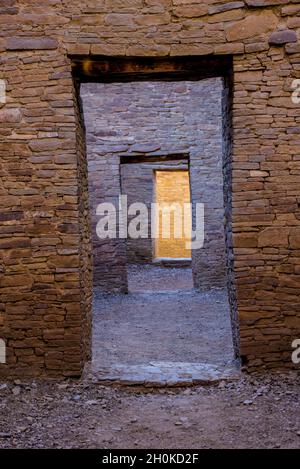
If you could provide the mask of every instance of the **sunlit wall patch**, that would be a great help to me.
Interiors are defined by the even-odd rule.
[[[293,89],[292,96],[292,102],[295,104],[300,104],[300,79],[294,79],[292,83],[292,91]]]
[[[292,354],[292,362],[297,365],[300,364],[300,339],[295,339],[292,344],[292,348],[295,349],[293,353]]]
[[[0,339],[0,364],[5,364],[6,362],[6,344],[4,340],[2,339]]]
[[[4,79],[0,79],[0,106],[2,106],[6,104],[6,83]]]

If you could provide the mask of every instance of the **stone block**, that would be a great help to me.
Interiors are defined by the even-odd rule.
[[[290,229],[286,227],[268,227],[259,233],[258,238],[258,247],[288,247],[289,244],[288,239]]]
[[[291,228],[290,233],[289,240],[289,244],[291,249],[300,249],[300,227],[293,227],[295,228]]]
[[[245,17],[245,13],[243,9],[235,9],[227,11],[226,11],[209,16],[208,21],[208,23],[219,23],[233,21],[240,20],[244,18]]]
[[[9,124],[18,123],[21,121],[22,115],[20,109],[12,108],[5,108],[0,110],[0,124],[5,124],[5,123]]]
[[[6,46],[6,50],[48,50],[57,49],[58,45],[58,41],[56,39],[48,37],[11,37],[7,39]]]
[[[249,232],[251,233],[244,233],[234,234],[233,238],[233,242],[234,248],[253,248],[257,247],[258,243],[258,234],[254,232],[254,233]]]
[[[120,56],[124,56],[126,52],[126,48],[125,45],[119,44],[114,44],[104,43],[102,44],[93,44],[91,47],[91,54],[94,55],[104,55],[113,56],[115,55]]]
[[[214,50],[215,54],[221,54],[219,55],[226,54],[243,54],[245,51],[245,45],[242,43],[226,43],[224,44],[216,45]]]
[[[298,43],[289,43],[291,44],[286,44],[285,49],[287,53],[288,54],[299,54],[300,52],[300,44]]]
[[[265,7],[282,5],[286,4],[286,0],[245,0],[245,4],[246,3],[248,7],[255,7],[253,8],[261,7]]]
[[[297,36],[295,31],[287,30],[283,30],[285,31],[279,31],[272,33],[270,37],[269,38],[269,44],[272,45],[283,45],[289,43],[293,43],[297,42]]]
[[[206,15],[208,12],[208,6],[202,3],[198,5],[197,4],[189,5],[184,5],[176,7],[173,10],[173,14],[178,17],[188,18],[199,17]]]
[[[210,15],[227,11],[235,9],[239,9],[244,7],[245,6],[244,1],[235,1],[233,2],[227,2],[223,4],[218,5],[214,5],[210,7],[209,8],[209,13]]]
[[[240,41],[246,39],[254,38],[261,35],[273,30],[277,27],[279,21],[277,16],[271,11],[267,10],[257,14],[252,14],[248,16],[244,19],[233,23],[225,27],[226,37],[228,41]]]

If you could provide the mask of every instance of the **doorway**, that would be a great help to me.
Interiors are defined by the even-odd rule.
[[[160,236],[153,243],[152,237],[97,240],[94,244],[94,263],[96,270],[94,293],[94,326],[93,359],[94,367],[103,378],[126,376],[149,370],[149,364],[175,371],[177,378],[190,363],[194,371],[202,366],[229,368],[236,357],[236,327],[235,312],[226,272],[229,266],[227,238],[230,234],[224,192],[224,178],[230,167],[224,160],[224,108],[223,104],[225,80],[221,78],[211,78],[203,80],[137,80],[129,79],[107,83],[87,83],[81,87],[81,96],[84,104],[89,166],[91,212],[95,214],[95,202],[109,201],[117,205],[120,194],[137,195],[138,191],[146,198],[152,192],[145,205],[170,194],[170,190],[164,193],[163,186],[178,187],[179,198],[194,204],[201,201],[206,207],[206,226],[204,246],[182,250],[188,236],[180,239],[180,249],[174,237],[171,250]],[[193,208],[190,214],[192,228],[198,222]],[[188,171],[182,167],[184,154],[188,155]],[[147,171],[151,176],[152,188],[149,192]],[[172,261],[185,262],[187,265],[172,265]],[[170,168],[172,154],[176,156],[174,166]],[[127,287],[124,295],[124,278]],[[162,144],[162,134],[166,140]],[[124,188],[129,186],[129,194]],[[135,197],[135,202],[143,201]],[[162,160],[166,166],[161,168]]]

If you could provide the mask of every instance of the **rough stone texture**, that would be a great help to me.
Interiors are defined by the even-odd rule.
[[[279,31],[271,34],[270,38],[269,39],[269,43],[272,45],[281,45],[289,43],[296,43],[297,41],[297,35],[294,31],[286,30],[284,31]]]
[[[208,364],[184,362],[158,362],[154,361],[147,365],[133,365],[121,364],[113,365],[105,369],[94,370],[95,379],[101,384],[128,385],[133,385],[149,387],[161,387],[207,385],[215,384],[222,381],[239,379],[240,373],[239,368],[233,365],[225,367]]]
[[[209,0],[207,14],[190,18],[174,12],[178,6],[167,0],[148,1],[144,3],[80,0],[71,2],[41,0],[37,3],[20,1],[1,4],[1,67],[0,78],[7,81],[7,110],[19,108],[22,114],[21,122],[0,122],[1,265],[0,336],[7,342],[7,364],[0,367],[1,375],[54,376],[79,375],[86,356],[82,318],[89,315],[80,302],[83,292],[79,230],[84,205],[80,199],[86,197],[79,189],[82,182],[76,137],[77,132],[71,57],[67,53],[89,55],[102,53],[114,56],[197,56],[220,53],[233,55],[233,85],[232,218],[234,264],[240,329],[241,351],[249,370],[266,367],[291,366],[291,342],[300,336],[299,314],[300,249],[282,246],[279,238],[270,246],[237,247],[234,240],[242,233],[249,233],[258,238],[261,231],[269,227],[292,230],[300,226],[299,203],[299,134],[300,106],[291,100],[292,80],[300,78],[300,49],[291,45],[271,47],[267,42],[272,33],[287,28],[299,35],[300,24],[294,1],[268,1],[248,0],[240,15],[226,16],[226,21],[219,17],[216,23],[212,22],[211,8],[228,2]],[[7,45],[16,37],[29,40],[45,38],[57,40],[57,49],[8,50]],[[254,170],[267,172],[268,176],[254,177],[249,173]],[[85,70],[88,77],[91,61],[85,61]]]
[[[126,291],[126,260],[123,240],[98,240],[95,227],[100,217],[96,215],[96,208],[99,203],[105,201],[117,201],[120,191],[120,176],[119,163],[121,155],[139,154],[144,158],[162,155],[162,163],[151,163],[152,169],[145,164],[123,165],[122,172],[122,192],[129,195],[128,202],[146,202],[148,208],[154,200],[153,187],[153,170],[166,167],[167,162],[163,163],[163,157],[167,155],[186,153],[190,160],[190,173],[192,202],[205,204],[205,243],[203,249],[193,250],[192,254],[195,285],[197,288],[225,286],[225,258],[222,158],[222,109],[221,105],[222,89],[222,80],[218,78],[192,82],[149,82],[113,84],[83,84],[81,91],[85,114],[87,134],[91,205],[93,226],[94,264],[94,283],[106,291]],[[127,241],[127,252],[129,261],[152,260],[152,239]],[[141,251],[141,256],[133,254]],[[172,165],[181,163],[177,161]]]

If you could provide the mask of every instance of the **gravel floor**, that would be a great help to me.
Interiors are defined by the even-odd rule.
[[[146,364],[152,361],[223,364],[231,362],[233,358],[233,351],[227,292],[219,289],[198,293],[192,290],[189,281],[191,274],[190,269],[165,269],[155,268],[134,271],[130,273],[130,285],[135,286],[134,292],[127,295],[103,295],[97,288],[94,293],[93,362],[95,368],[108,367],[115,364]],[[157,284],[166,292],[156,293]],[[186,290],[176,291],[181,283]],[[142,292],[147,285],[147,293]]]
[[[143,266],[136,266],[132,265],[127,268],[128,276],[128,285],[130,293],[143,292],[154,292],[189,291],[193,290],[193,282],[192,269],[187,267],[183,268],[167,268],[156,266],[147,265]]]
[[[299,374],[293,373],[289,375],[267,375],[260,377],[251,376],[232,383],[221,383],[217,386],[170,390],[150,391],[104,387],[87,380],[77,383],[14,382],[0,384],[0,448],[161,448],[165,449],[192,448],[300,448]]]

